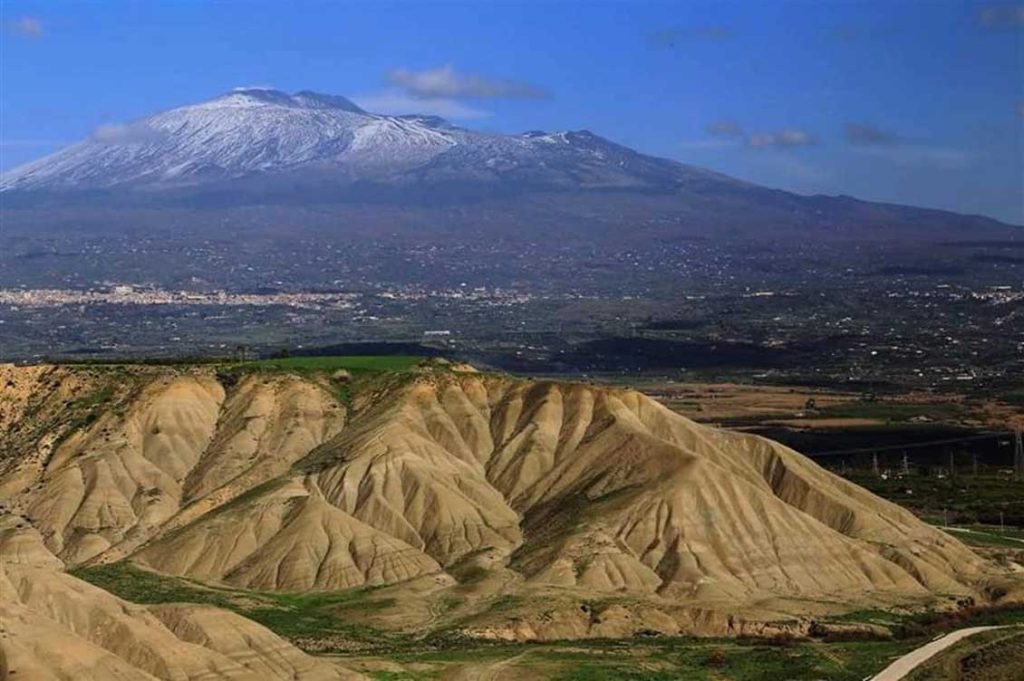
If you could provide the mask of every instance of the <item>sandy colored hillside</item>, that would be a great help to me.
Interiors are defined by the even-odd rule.
[[[63,572],[63,563],[44,546],[37,531],[9,513],[0,516],[0,618],[3,636],[0,640],[0,678],[10,679],[98,681],[164,679],[179,681],[197,681],[201,679],[263,680],[300,678],[315,681],[339,681],[364,678],[335,664],[309,656],[261,626],[241,616],[216,608],[183,604],[145,607],[131,604]]]
[[[1024,597],[1021,579],[988,563],[953,538],[922,523],[909,513],[822,469],[792,450],[761,438],[700,426],[635,391],[518,380],[444,369],[380,376],[342,387],[325,376],[221,369],[13,367],[0,367],[0,504],[39,536],[32,552],[48,556],[47,579],[70,589],[60,567],[127,561],[148,570],[242,590],[300,592],[374,586],[379,606],[348,614],[379,627],[422,633],[444,627],[477,637],[535,639],[633,635],[641,632],[731,634],[805,629],[815,617],[858,608],[984,602]],[[147,613],[175,638],[195,641],[229,613],[160,606]]]

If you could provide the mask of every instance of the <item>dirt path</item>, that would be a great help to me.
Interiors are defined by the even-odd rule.
[[[452,673],[444,676],[445,681],[501,681],[503,672],[507,670],[524,657],[528,653],[524,652],[497,662],[486,664],[477,664],[459,668]],[[506,677],[510,679],[515,677]]]
[[[961,629],[934,640],[927,644],[916,649],[896,660],[877,675],[871,678],[871,681],[898,681],[904,678],[920,665],[935,655],[962,640],[975,634],[990,630],[1004,628],[997,626],[984,626]]]

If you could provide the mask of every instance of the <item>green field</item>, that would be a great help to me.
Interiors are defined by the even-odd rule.
[[[933,524],[942,524],[972,526],[978,524],[987,524],[990,528],[1000,523],[1000,512],[1007,529],[1024,529],[1024,482],[1015,481],[1004,476],[985,474],[940,478],[917,474],[883,479],[866,471],[852,471],[846,478],[876,494],[907,508]]]
[[[379,372],[389,371],[396,372],[408,371],[427,358],[420,356],[392,355],[352,355],[348,356],[318,356],[265,359],[245,363],[244,366],[261,367],[304,372],[327,372],[342,369],[354,372],[368,371]]]
[[[876,419],[886,422],[899,423],[918,417],[925,417],[934,422],[953,422],[964,413],[964,409],[961,405],[950,403],[941,403],[921,404],[886,401],[876,402],[852,402],[822,409],[819,415],[824,418],[853,418]]]
[[[947,531],[964,543],[971,546],[986,547],[995,547],[1017,549],[1024,552],[1024,532],[1016,528],[1009,528],[1003,529],[997,526],[983,525],[951,526]]]
[[[320,642],[340,640],[357,647],[373,649],[382,648],[390,650],[404,644],[404,637],[351,623],[343,614],[350,608],[376,609],[393,604],[372,599],[373,589],[358,588],[337,592],[277,593],[211,587],[185,579],[156,574],[122,562],[73,570],[72,574],[129,601],[142,604],[179,603],[194,603],[210,605],[231,610],[262,624],[278,634],[312,650],[330,649],[330,643],[320,646]]]
[[[545,679],[553,681],[759,681],[820,681],[859,681],[883,668],[894,658],[912,649],[915,644],[904,641],[827,644],[809,642],[776,644],[717,639],[667,638],[652,640],[591,640],[542,643],[479,643],[439,650],[396,654],[391,659],[405,667],[405,671],[374,672],[369,660],[351,659],[349,664],[368,672],[371,678],[396,681],[448,678],[454,669],[474,671],[464,674],[464,678],[500,678],[487,672],[503,668],[504,678]]]
[[[927,661],[907,677],[907,681],[986,681],[1024,679],[1024,627],[983,632],[970,637]]]
[[[201,603],[226,608],[253,619],[312,653],[327,653],[344,658],[346,665],[366,672],[371,678],[400,680],[443,678],[457,668],[485,669],[494,664],[522,677],[566,681],[624,681],[686,679],[713,681],[775,681],[779,679],[804,680],[858,681],[882,669],[893,659],[930,640],[936,633],[970,625],[1024,623],[1024,609],[981,609],[954,617],[939,615],[902,616],[879,612],[852,613],[842,621],[885,621],[895,626],[893,639],[835,641],[781,637],[773,639],[741,639],[673,637],[638,637],[633,639],[560,641],[541,643],[491,642],[465,639],[453,632],[404,634],[379,630],[352,622],[352,613],[393,607],[397,604],[372,588],[357,588],[341,592],[275,593],[206,586],[189,580],[159,575],[121,563],[75,569],[73,574],[125,599],[144,604],[179,602]],[[403,668],[381,671],[382,663]]]

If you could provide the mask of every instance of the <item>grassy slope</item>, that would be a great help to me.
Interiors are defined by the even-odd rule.
[[[990,681],[1024,679],[1024,628],[986,632],[969,637],[926,662],[907,677],[907,681]]]
[[[370,587],[332,593],[320,592],[298,594],[259,592],[205,586],[185,579],[162,576],[121,563],[77,569],[73,574],[123,598],[139,603],[190,602],[224,607],[251,618],[311,652],[340,654],[383,679],[436,679],[453,667],[469,666],[510,665],[525,678],[543,678],[567,681],[618,681],[688,679],[715,681],[773,681],[784,678],[796,681],[827,678],[834,681],[858,681],[884,667],[890,661],[929,640],[938,631],[964,626],[1024,622],[1024,609],[979,613],[975,616],[949,623],[921,616],[902,618],[886,613],[851,614],[849,621],[883,621],[905,626],[905,635],[889,640],[834,642],[782,639],[772,641],[657,637],[622,640],[591,640],[545,643],[492,643],[448,637],[401,635],[351,623],[348,612],[394,606]],[[376,667],[384,660],[404,670],[377,673]]]
[[[346,622],[344,611],[349,608],[375,608],[387,605],[372,598],[372,589],[360,588],[337,592],[282,593],[249,591],[212,587],[180,578],[159,575],[122,562],[73,570],[72,574],[124,599],[140,604],[174,603],[200,603],[228,609],[257,621],[280,635],[312,649],[324,648],[313,644],[315,640],[329,641],[333,639],[368,648],[391,647],[402,643],[397,636]]]

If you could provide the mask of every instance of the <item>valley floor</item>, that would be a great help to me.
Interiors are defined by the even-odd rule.
[[[338,593],[283,594],[211,587],[182,579],[163,576],[121,564],[76,569],[73,574],[127,600],[150,605],[179,602],[213,605],[235,611],[265,626],[304,649],[380,681],[452,680],[653,681],[777,681],[782,678],[792,681],[860,681],[880,672],[894,661],[945,634],[971,627],[1000,626],[1016,633],[1024,624],[1024,606],[969,609],[955,613],[898,614],[882,611],[858,611],[828,620],[837,630],[812,639],[782,635],[769,638],[641,637],[543,642],[494,642],[470,639],[444,631],[425,636],[381,630],[361,623],[366,612],[392,605],[381,600],[374,589],[356,589]],[[935,675],[957,663],[971,652],[970,664],[983,669],[1021,654],[1023,641],[1015,638],[1016,644],[990,648],[962,644],[922,666],[922,681],[952,681],[961,677]],[[843,626],[858,627],[854,632],[840,633]],[[1004,678],[975,675],[972,680]],[[877,634],[868,633],[867,627],[876,627]]]

